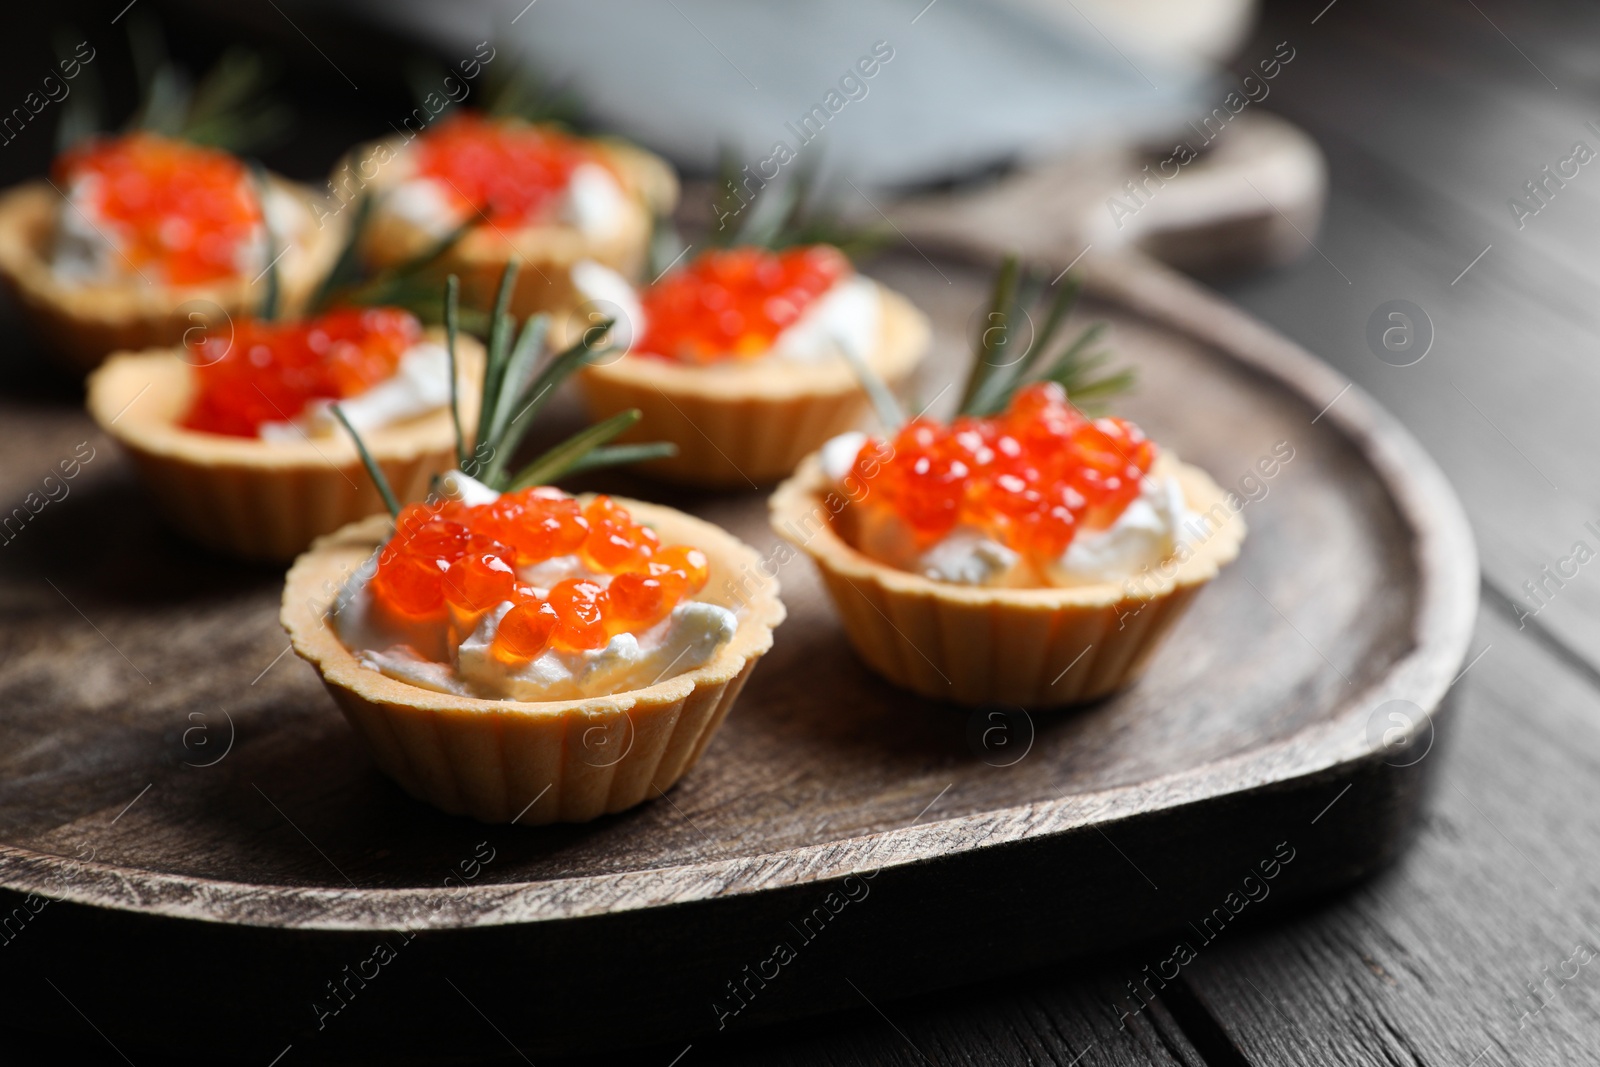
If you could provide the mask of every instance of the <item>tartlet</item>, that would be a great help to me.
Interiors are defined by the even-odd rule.
[[[87,405],[91,416],[127,453],[167,522],[206,547],[249,560],[288,561],[319,537],[383,509],[384,501],[362,472],[361,458],[348,436],[338,432],[297,440],[266,440],[204,432],[180,426],[195,401],[199,382],[191,351],[183,346],[113,354],[89,379]],[[423,498],[433,477],[455,463],[455,435],[450,409],[445,407],[367,432],[369,447],[398,493],[407,501]],[[457,384],[463,419],[469,432],[478,417],[477,379],[483,360],[482,348],[466,337],[460,341]],[[429,331],[427,340],[443,340],[441,331]]]
[[[378,515],[317,541],[288,573],[281,618],[297,654],[315,667],[332,697],[371,751],[379,767],[410,794],[445,811],[491,822],[528,825],[585,821],[637,805],[672,786],[697,761],[728,712],[785,614],[774,582],[743,603],[737,632],[709,663],[643,688],[604,696],[545,702],[494,700],[431,691],[396,680],[362,665],[334,632],[327,615],[339,587],[394,531],[392,519]],[[668,508],[629,500],[619,502],[668,540],[691,542],[707,555],[712,575],[701,598],[731,609],[734,602],[716,591],[759,561],[756,552],[719,528]]]
[[[1130,385],[1132,372],[1094,377],[1107,355],[1088,352],[1103,327],[1091,326],[1062,349],[1052,345],[1078,291],[1073,281],[1030,316],[1018,295],[1040,291],[1010,258],[1000,272],[957,418],[947,425],[922,416],[903,422],[890,395],[876,388],[889,438],[841,437],[807,460],[770,498],[773,530],[814,559],[853,646],[870,667],[895,684],[930,698],[972,705],[994,702],[1031,707],[1062,706],[1105,696],[1134,681],[1165,634],[1222,566],[1236,558],[1245,532],[1237,502],[1201,470],[1160,449],[1129,421],[1088,416],[1078,404]],[[1023,324],[1027,341],[1022,352],[1007,349],[1012,324]]]
[[[1202,588],[1236,557],[1246,530],[1236,512],[1168,577],[1157,575],[1133,592],[1120,581],[1058,588],[1021,589],[955,585],[884,564],[860,552],[842,537],[827,498],[837,490],[814,455],[771,498],[772,528],[807,553],[816,564],[853,647],[867,664],[889,681],[929,698],[973,705],[994,701],[1035,708],[1084,702],[1112,693],[1136,680],[1155,648]],[[1174,461],[1171,467],[1191,511],[1204,515],[1227,496],[1201,469]]]
[[[254,271],[191,284],[171,284],[151,272],[112,280],[73,281],[60,278],[52,265],[51,246],[60,213],[69,209],[63,193],[46,181],[28,182],[0,194],[0,275],[45,345],[81,374],[93,369],[109,352],[177,344],[197,325],[217,328],[217,315],[237,316],[259,305],[269,282]],[[339,253],[343,237],[341,224],[317,225],[317,216],[325,213],[315,192],[273,175],[267,185],[301,210],[300,242],[275,263],[281,308],[292,313],[304,307]]]
[[[579,139],[552,128],[511,118],[483,119],[468,111],[420,135],[416,141],[403,137],[387,138],[355,149],[335,168],[330,184],[338,197],[371,195],[374,206],[360,244],[364,260],[379,269],[417,260],[463,223],[448,218],[434,225],[422,225],[385,206],[396,188],[416,177],[418,143],[471,126],[540,131],[571,145],[608,171],[624,194],[610,232],[596,235],[557,218],[535,218],[520,222],[489,220],[493,204],[455,205],[469,226],[438,259],[439,271],[459,274],[467,303],[486,303],[507,263],[515,258],[524,264],[509,305],[516,315],[572,309],[584,301],[572,280],[571,267],[586,260],[601,264],[635,280],[646,263],[655,216],[671,213],[678,196],[677,178],[665,160],[631,144],[612,138]],[[465,189],[450,190],[462,201],[468,200]]]
[[[625,409],[638,409],[644,414],[635,432],[641,438],[670,441],[678,447],[677,455],[648,463],[645,470],[670,481],[715,488],[744,488],[776,482],[790,474],[802,458],[834,436],[858,426],[870,403],[853,365],[837,352],[823,358],[791,359],[760,350],[740,357],[690,362],[640,350],[650,342],[651,325],[647,318],[641,331],[635,323],[635,346],[628,354],[587,367],[579,380],[592,418],[603,418]],[[930,334],[927,318],[904,297],[880,285],[871,284],[876,297],[876,337],[855,353],[875,376],[896,388],[908,379],[927,351]],[[684,269],[693,270],[711,256],[770,255],[758,249],[708,252]],[[843,261],[843,256],[827,246],[792,250],[785,255],[828,254]],[[861,284],[860,276],[850,272],[838,284]],[[655,286],[673,284],[672,275]]]
[[[604,497],[573,498],[548,484],[574,470],[632,462],[664,448],[607,444],[635,419],[635,412],[574,434],[513,474],[507,465],[549,394],[595,352],[593,335],[545,356],[548,318],[536,315],[518,330],[516,317],[496,311],[481,388],[484,417],[458,450],[461,466],[442,477],[427,501],[402,508],[357,434],[352,435],[390,511],[318,540],[287,575],[281,618],[297,653],[311,663],[382,769],[410,793],[448,812],[501,823],[581,822],[633,806],[672,786],[701,755],[785,616],[774,582],[750,597],[736,597],[733,578],[760,562],[756,551],[709,523],[661,506]],[[452,277],[445,303],[447,322],[455,322],[457,291]],[[509,266],[500,286],[502,307],[516,279]]]

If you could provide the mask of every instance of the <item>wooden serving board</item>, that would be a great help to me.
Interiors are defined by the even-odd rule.
[[[803,556],[780,571],[790,618],[703,761],[670,793],[632,812],[579,827],[486,827],[415,803],[379,774],[276,623],[281,574],[202,554],[160,528],[114,447],[92,430],[71,387],[35,374],[0,399],[3,500],[19,502],[84,441],[94,457],[0,548],[0,988],[16,1026],[96,1025],[124,1050],[150,1047],[251,1062],[344,1062],[555,1053],[669,1040],[708,1041],[729,1030],[1070,959],[1191,926],[1238,896],[1242,881],[1289,852],[1270,887],[1278,902],[1345,884],[1393,856],[1416,809],[1423,767],[1402,768],[1423,744],[1463,659],[1478,596],[1474,548],[1459,506],[1436,468],[1392,418],[1305,353],[1149,260],[1096,258],[1087,316],[1111,321],[1110,342],[1142,379],[1121,410],[1249,502],[1243,555],[1198,600],[1135,688],[1097,705],[1058,714],[940,706],[889,688],[853,657]],[[918,384],[940,413],[951,406],[985,272],[908,253],[874,269],[933,315],[937,346]],[[765,494],[693,495],[618,478],[607,487],[676,503],[766,547]],[[1395,734],[1390,710],[1416,706],[1416,732]]]

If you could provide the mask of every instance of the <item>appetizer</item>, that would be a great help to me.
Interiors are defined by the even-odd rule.
[[[587,265],[574,273],[598,306],[619,305],[630,328],[626,355],[590,366],[580,379],[592,417],[601,418],[632,407],[643,411],[638,434],[678,445],[677,455],[651,463],[646,469],[666,479],[701,486],[735,489],[773,482],[790,474],[800,459],[832,437],[858,426],[869,405],[854,364],[897,386],[906,380],[925,354],[929,338],[928,321],[906,299],[856,272],[843,251],[827,243],[772,249],[754,246],[709,249],[642,290],[636,299]]]
[[[468,302],[486,302],[507,263],[516,258],[524,265],[509,308],[516,314],[572,308],[581,301],[569,273],[576,262],[592,261],[633,279],[645,264],[655,215],[669,213],[677,199],[677,180],[665,162],[639,148],[615,140],[582,138],[552,124],[462,110],[423,131],[366,145],[338,167],[331,183],[339,197],[354,180],[374,202],[361,247],[367,262],[380,268],[411,260],[443,240],[459,234],[439,261],[440,270],[458,273]]]
[[[450,403],[455,391],[467,426],[476,425],[481,349],[468,338],[453,357],[440,330],[426,331],[408,311],[380,307],[336,310],[310,319],[282,322],[242,317],[213,331],[194,330],[187,340],[173,347],[115,354],[88,378],[88,408],[95,420],[127,453],[170,524],[209,548],[251,560],[290,560],[319,536],[382,509],[383,501],[361,472],[361,458],[331,411],[340,401],[346,419],[365,433],[371,452],[404,500],[422,499],[433,476],[453,466],[456,436]],[[452,364],[461,362],[452,387]]]
[[[534,368],[548,323],[536,315],[513,341],[512,316],[497,313],[489,341],[479,431],[458,448],[458,464],[426,502],[401,508],[386,488],[392,516],[376,516],[321,539],[290,569],[281,616],[297,653],[311,663],[382,769],[413,795],[445,810],[492,822],[584,821],[632,807],[668,788],[698,759],[785,615],[774,584],[739,602],[723,591],[731,577],[758,563],[755,551],[715,526],[665,507],[603,496],[573,497],[549,484],[568,472],[662,454],[661,447],[608,444],[638,416],[632,412],[580,433],[511,474],[509,456],[554,387],[581,364],[601,354],[584,340]],[[381,488],[383,477],[374,458],[368,469]],[[501,304],[515,285],[508,272]]]
[[[1024,352],[1005,351],[1006,325],[1020,323],[1018,291],[1029,287],[1012,260],[1002,269],[989,319],[1003,328],[985,330],[958,417],[948,425],[927,417],[912,418],[886,439],[851,433],[832,440],[778,489],[771,502],[773,528],[816,562],[852,642],[867,664],[891,681],[925,696],[971,704],[995,701],[1045,707],[1093,699],[1132,682],[1162,637],[1198,592],[1238,551],[1245,527],[1210,477],[1158,446],[1126,419],[1087,416],[1078,404],[1126,385],[1127,375],[1095,379],[1091,373],[1106,357],[1086,354],[1098,327],[1054,353],[1051,344],[1072,303],[1075,285],[1064,288],[1037,321],[1043,325]]]
[[[258,305],[269,284],[279,285],[282,305],[298,311],[330,267],[341,245],[339,227],[319,225],[320,201],[311,191],[248,165],[227,151],[175,136],[140,130],[117,136],[94,136],[59,154],[47,179],[23,184],[0,195],[0,275],[46,344],[82,373],[94,368],[111,351],[177,344],[197,325],[215,328],[221,320]],[[221,121],[211,114],[206,129]]]

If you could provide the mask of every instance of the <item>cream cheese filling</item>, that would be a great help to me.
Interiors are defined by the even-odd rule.
[[[421,342],[408,349],[398,362],[396,373],[359,394],[339,402],[341,409],[358,433],[385,427],[443,408],[450,402],[449,356],[443,346],[430,342]],[[310,436],[332,434],[339,428],[332,410],[333,400],[320,399],[309,402],[295,420],[262,423],[257,434],[264,441],[281,442],[302,440]]]
[[[58,211],[51,253],[51,270],[56,279],[64,284],[82,285],[141,278],[125,256],[126,248],[117,224],[105,218],[98,208],[100,176],[91,174],[74,181],[67,190],[66,201]],[[268,250],[275,247],[281,254],[274,265],[281,271],[297,261],[311,217],[305,205],[284,189],[270,187],[263,204],[264,226],[256,226],[254,233],[237,247],[234,266],[237,276],[252,280],[269,266]]]
[[[592,239],[606,241],[624,228],[628,217],[629,197],[609,170],[597,163],[583,163],[575,168],[557,206],[556,219]],[[445,183],[430,177],[416,175],[399,182],[381,200],[379,210],[404,221],[434,237],[447,237],[473,214],[472,208],[460,206],[459,199]]]
[[[1142,479],[1140,493],[1108,527],[1079,530],[1063,555],[1037,568],[1016,552],[975,527],[960,525],[931,545],[920,543],[912,529],[890,508],[865,496],[849,505],[854,548],[879,562],[935,580],[966,585],[1024,588],[1049,586],[1064,587],[1122,581],[1161,563],[1175,552],[1184,537],[1184,523],[1192,516],[1175,476],[1151,474]],[[854,432],[837,436],[824,445],[819,459],[825,476],[848,497],[851,489],[844,483],[867,436]]]
[[[755,360],[732,358],[706,364],[709,369],[746,366],[761,359],[776,358],[811,364],[839,356],[842,347],[865,359],[876,347],[882,317],[882,299],[876,282],[857,274],[841,280],[809,306],[794,323],[778,334],[768,352]],[[574,286],[603,317],[616,319],[612,341],[627,350],[647,332],[646,316],[636,291],[624,277],[610,268],[589,260],[574,264],[570,274]]]
[[[733,611],[711,603],[688,600],[677,605],[665,620],[640,633],[618,633],[601,649],[567,652],[552,647],[525,664],[506,664],[490,651],[500,620],[512,605],[505,601],[481,613],[464,614],[451,607],[447,619],[420,620],[400,617],[386,610],[370,592],[370,577],[376,570],[376,555],[343,586],[332,621],[336,632],[362,665],[402,682],[440,692],[491,699],[541,701],[597,697],[645,687],[704,665],[735,635],[739,619]],[[518,578],[544,597],[558,581],[579,577],[609,586],[611,575],[591,573],[574,554],[518,568]],[[445,493],[473,504],[493,501],[499,494],[457,471],[442,482]]]

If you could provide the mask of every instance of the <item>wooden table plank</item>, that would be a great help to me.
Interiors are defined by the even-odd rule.
[[[1600,552],[1600,538],[1585,525],[1600,518],[1600,467],[1576,431],[1600,404],[1600,363],[1594,359],[1600,266],[1591,252],[1600,236],[1600,180],[1586,167],[1519,231],[1506,202],[1581,139],[1600,152],[1600,134],[1584,123],[1600,119],[1582,90],[1591,73],[1600,12],[1571,5],[1539,15],[1508,4],[1483,4],[1483,14],[1453,4],[1385,5],[1346,1],[1311,26],[1306,11],[1279,7],[1245,56],[1293,39],[1299,53],[1275,84],[1270,104],[1317,135],[1329,153],[1333,188],[1328,219],[1305,258],[1288,270],[1226,285],[1225,294],[1323,357],[1399,415],[1445,468],[1473,519],[1489,584],[1528,611],[1548,603],[1534,622],[1600,665],[1600,586],[1587,571],[1559,583],[1542,572],[1560,565],[1579,539]],[[1414,367],[1387,366],[1368,349],[1364,328],[1379,305],[1396,298],[1414,301],[1430,315],[1437,336],[1431,353]],[[1565,88],[1556,93],[1534,68],[1534,62]],[[1529,582],[1545,585],[1537,600],[1525,591]],[[1525,61],[1496,25],[1533,58]]]
[[[1522,634],[1503,611],[1486,611],[1479,634],[1492,651],[1473,669],[1457,717],[1440,728],[1430,760],[1447,759],[1432,810],[1412,849],[1394,868],[1334,905],[1288,923],[1205,948],[1182,975],[1185,988],[1247,1062],[1267,1064],[1414,1063],[1432,1065],[1575,1063],[1574,1052],[1595,1049],[1600,1029],[1600,908],[1593,889],[1600,866],[1600,697],[1588,679]],[[1324,820],[1336,827],[1342,815],[1337,805]]]
[[[1587,573],[1548,588],[1550,605],[1520,631],[1524,581],[1537,580],[1581,539],[1600,547],[1584,523],[1595,518],[1600,479],[1585,433],[1600,393],[1594,350],[1600,181],[1572,181],[1519,231],[1505,200],[1579,139],[1600,149],[1600,135],[1588,128],[1597,15],[1593,8],[1343,3],[1310,28],[1305,9],[1276,8],[1258,42],[1305,41],[1289,77],[1279,78],[1272,103],[1321,138],[1332,164],[1332,211],[1316,245],[1351,281],[1347,285],[1316,251],[1289,271],[1226,286],[1224,293],[1322,355],[1402,417],[1454,479],[1479,535],[1487,590],[1479,646],[1493,646],[1461,684],[1462,700],[1428,760],[1446,759],[1430,816],[1412,851],[1391,871],[1322,911],[1205,948],[1168,997],[1212,1062],[1454,1065],[1587,1062],[1600,1039],[1600,983],[1593,980],[1600,818],[1595,817],[1600,590]],[[1397,297],[1420,303],[1432,316],[1439,340],[1423,363],[1403,369],[1379,362],[1362,338],[1366,319],[1378,304]]]

